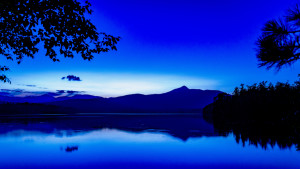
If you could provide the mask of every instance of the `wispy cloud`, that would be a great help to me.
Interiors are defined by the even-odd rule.
[[[33,91],[27,91],[23,89],[1,89],[1,91],[0,95],[5,96],[9,96],[13,97],[15,96],[17,97],[32,96],[47,94],[49,92],[39,91],[31,92]]]
[[[26,85],[24,86],[31,87],[38,87],[35,85]]]
[[[57,90],[56,93],[59,94],[61,95],[59,96],[73,96],[73,95],[85,93],[84,91],[80,91],[66,90]]]
[[[21,89],[0,89],[0,96],[20,97],[31,96],[49,95],[55,97],[69,96],[67,97],[73,96],[79,94],[85,93],[84,91],[80,91],[64,90],[57,90],[56,92],[38,91],[29,91]]]
[[[56,92],[61,94],[66,92],[63,90],[56,90],[58,91]]]
[[[28,84],[17,84],[18,86],[22,86],[32,88],[44,89],[48,89],[47,88],[43,87],[40,87],[36,85]]]

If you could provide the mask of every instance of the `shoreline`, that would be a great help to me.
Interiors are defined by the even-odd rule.
[[[113,116],[201,116],[202,118],[202,113],[75,113],[73,114],[0,114],[0,117],[28,117],[26,118],[33,117],[90,117]]]

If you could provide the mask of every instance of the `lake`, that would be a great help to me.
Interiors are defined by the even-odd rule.
[[[247,140],[244,144],[237,142],[236,137],[232,134],[226,135],[222,135],[215,131],[212,125],[203,120],[201,116],[197,115],[137,115],[133,114],[129,115],[94,115],[87,116],[79,115],[70,117],[65,115],[47,116],[19,116],[13,117],[9,116],[1,117],[0,124],[0,168],[8,169],[13,168],[98,168],[123,168],[121,169],[146,168],[228,168],[232,169],[239,168],[281,168],[300,169],[300,151],[297,151],[296,145],[292,145],[287,148],[283,148],[277,144],[268,146],[264,148],[258,145],[250,144]]]

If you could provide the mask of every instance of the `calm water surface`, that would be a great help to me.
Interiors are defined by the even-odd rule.
[[[123,168],[207,168],[283,168],[300,169],[300,153],[294,145],[286,149],[281,149],[276,145],[272,148],[270,145],[266,150],[258,146],[246,144],[238,144],[232,134],[228,136],[220,136],[215,133],[211,125],[205,122],[201,117],[167,116],[157,116],[153,117],[145,116],[141,117],[131,116],[121,116],[99,116],[95,117],[83,117],[37,118],[2,118],[0,122],[0,169],[13,168]]]

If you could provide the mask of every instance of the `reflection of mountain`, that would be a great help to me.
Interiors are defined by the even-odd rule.
[[[112,98],[105,98],[86,95],[76,95],[72,97],[60,97],[56,98],[50,94],[46,95],[20,98],[5,96],[1,96],[0,100],[8,102],[21,103],[27,102],[32,104],[19,104],[11,106],[7,105],[1,105],[2,112],[6,112],[11,113],[12,108],[14,113],[78,113],[127,113],[165,113],[174,112],[178,113],[183,112],[201,112],[202,108],[213,101],[214,96],[222,92],[213,90],[207,90],[189,89],[184,86],[183,87],[161,94],[155,94],[149,95],[135,94]],[[40,103],[39,105],[31,103]],[[23,111],[27,109],[27,112]],[[32,107],[32,112],[30,109]]]
[[[39,116],[24,117],[19,116],[17,117],[2,117],[0,120],[0,134],[4,134],[15,130],[36,131],[47,133],[53,133],[59,135],[66,131],[69,136],[80,132],[84,132],[107,128],[135,132],[161,132],[169,134],[182,140],[186,140],[192,137],[211,136],[216,135],[212,125],[204,121],[201,115],[105,115],[83,116]]]

